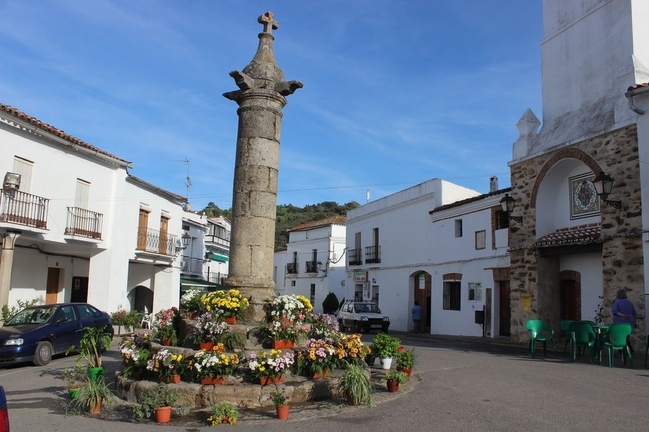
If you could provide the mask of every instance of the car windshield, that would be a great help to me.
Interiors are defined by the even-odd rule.
[[[377,305],[373,303],[357,303],[354,305],[354,309],[356,313],[381,313],[381,312]]]
[[[26,324],[42,324],[51,320],[56,310],[56,306],[45,306],[41,307],[24,309],[6,322],[5,322],[4,326],[10,326]]]

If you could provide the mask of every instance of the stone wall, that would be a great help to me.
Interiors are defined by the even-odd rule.
[[[544,204],[536,201],[536,195],[545,175],[558,162],[565,159],[579,159],[595,173],[605,170],[615,181],[610,199],[621,200],[623,207],[619,210],[602,202],[601,209],[603,286],[605,322],[610,322],[610,308],[618,289],[625,288],[629,299],[634,303],[638,312],[638,327],[634,336],[635,347],[644,345],[645,314],[644,287],[644,261],[642,245],[641,196],[637,133],[636,126],[632,125],[567,146],[540,155],[511,165],[512,197],[517,200],[517,212],[523,215],[523,223],[510,223],[511,275],[511,307],[512,311],[511,334],[512,340],[520,342],[529,340],[529,334],[525,327],[526,320],[535,318],[546,319],[558,333],[558,296],[552,293],[559,281],[558,263],[547,257],[540,258],[538,249],[531,247],[536,239],[536,206]],[[529,295],[531,300],[531,312],[523,312],[521,300],[523,295]]]

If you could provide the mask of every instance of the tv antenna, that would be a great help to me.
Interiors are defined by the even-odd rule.
[[[174,161],[182,162],[186,164],[187,171],[186,180],[185,178],[186,195],[187,203],[189,203],[189,192],[192,186],[192,184],[189,173],[189,167],[190,161],[186,158],[182,160],[176,160]]]

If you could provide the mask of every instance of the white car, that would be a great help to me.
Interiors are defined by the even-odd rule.
[[[381,313],[381,311],[375,303],[367,301],[361,301],[345,300],[337,313],[340,330],[343,331],[347,328],[359,333],[364,332],[369,332],[373,330],[381,331],[387,334],[390,323],[390,320],[388,316]]]

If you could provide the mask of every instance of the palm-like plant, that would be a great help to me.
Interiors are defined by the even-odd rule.
[[[354,405],[366,404],[367,405],[372,405],[372,392],[374,391],[374,387],[369,377],[369,373],[361,366],[353,364],[349,364],[344,372],[339,379],[337,387],[337,390],[345,396],[349,404]]]

